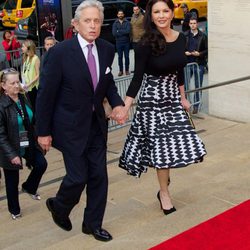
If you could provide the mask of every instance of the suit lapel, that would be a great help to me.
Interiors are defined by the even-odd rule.
[[[76,36],[72,40],[73,44],[72,47],[73,57],[75,61],[76,59],[77,63],[82,70],[83,75],[84,77],[87,81],[92,90],[94,91],[91,75],[89,70],[87,62],[84,55],[81,47]]]

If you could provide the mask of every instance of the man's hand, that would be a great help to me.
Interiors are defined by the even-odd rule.
[[[110,116],[110,118],[114,120],[119,124],[121,125],[125,123],[128,118],[128,112],[126,108],[122,106],[118,106],[114,108]]]
[[[52,141],[52,137],[50,136],[39,136],[38,138],[38,142],[42,149],[46,152],[48,152],[50,149]]]
[[[201,54],[197,51],[193,51],[192,54],[194,56],[199,57],[200,55]]]

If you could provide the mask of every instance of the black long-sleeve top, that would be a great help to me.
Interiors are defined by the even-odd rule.
[[[143,45],[139,43],[137,46],[135,54],[135,72],[133,78],[127,91],[126,95],[130,97],[135,98],[141,86],[142,81],[144,73],[151,75],[158,76],[162,76],[170,74],[177,74],[177,81],[180,86],[184,84],[184,68],[187,62],[187,58],[185,54],[185,45],[186,41],[185,36],[180,32],[178,38],[173,42],[166,42],[166,51],[164,54],[157,56],[152,55],[152,48],[148,45]]]

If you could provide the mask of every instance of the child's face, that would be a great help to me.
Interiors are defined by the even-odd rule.
[[[23,43],[21,48],[23,53],[25,53],[23,54],[27,53],[28,49],[26,45]]]
[[[48,49],[54,46],[55,44],[56,43],[52,40],[46,40],[44,46],[46,51],[50,50]]]

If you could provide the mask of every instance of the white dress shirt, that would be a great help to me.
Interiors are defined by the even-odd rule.
[[[87,42],[78,32],[77,37],[79,42],[82,50],[85,57],[87,63],[88,53],[88,49],[87,45],[91,43]],[[97,82],[99,82],[100,73],[99,60],[97,48],[94,40],[91,44],[93,44],[92,51],[93,56],[94,54],[96,66],[97,72]]]

